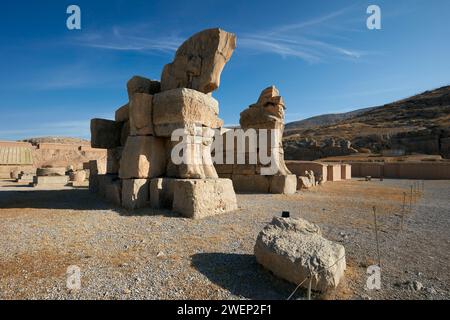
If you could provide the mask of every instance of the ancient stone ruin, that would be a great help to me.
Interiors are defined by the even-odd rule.
[[[235,190],[239,192],[254,192],[267,193],[290,194],[295,193],[297,184],[296,176],[291,173],[286,166],[284,160],[284,153],[282,143],[282,138],[284,127],[285,104],[276,87],[272,86],[262,91],[257,102],[251,105],[240,114],[240,125],[242,130],[248,135],[255,131],[256,148],[251,149],[246,138],[240,140],[236,133],[233,137],[234,141],[232,150],[226,150],[224,159],[220,159],[221,164],[216,162],[216,168],[220,177],[228,178],[232,179]],[[228,151],[234,154],[234,159],[233,164],[228,164],[225,158]],[[262,158],[265,156],[270,157],[270,163],[263,163]],[[223,140],[229,139],[230,136],[225,132]],[[267,169],[267,174],[264,173],[264,169]],[[227,148],[226,142],[224,142],[225,148]],[[242,159],[244,163],[238,160]],[[272,166],[273,170],[269,170]]]
[[[128,209],[147,207],[171,209],[187,217],[197,218],[237,209],[236,198],[231,180],[219,178],[212,162],[211,153],[212,136],[211,129],[222,127],[223,122],[219,117],[219,102],[212,97],[212,92],[219,87],[221,72],[234,51],[236,44],[236,36],[220,29],[208,29],[196,34],[183,43],[177,51],[173,62],[166,65],[163,69],[160,82],[136,76],[127,82],[129,102],[115,112],[115,121],[100,119],[91,119],[91,147],[108,149],[107,164],[106,168],[99,168],[96,162],[91,164],[90,189],[115,203]],[[183,148],[181,154],[184,161],[174,164],[172,154],[178,146]],[[179,133],[179,139],[172,139],[174,131]]]
[[[36,187],[42,187],[55,186],[53,187],[62,186],[66,186],[69,181],[69,176],[66,175],[66,167],[47,167],[45,168],[38,168],[36,171],[36,176],[33,177],[33,185]]]

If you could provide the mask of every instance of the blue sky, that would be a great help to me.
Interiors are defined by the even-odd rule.
[[[89,138],[89,119],[94,117],[113,118],[115,109],[127,102],[126,81],[135,74],[159,80],[162,67],[172,61],[175,49],[191,35],[205,28],[220,27],[237,35],[237,48],[222,74],[221,86],[213,95],[220,101],[220,117],[229,125],[238,123],[240,112],[257,99],[261,90],[273,84],[278,87],[286,102],[286,120],[291,121],[325,113],[344,112],[359,108],[378,105],[450,83],[450,28],[449,24],[450,0],[349,1],[345,0],[285,1],[212,1],[134,1],[130,0],[88,1],[47,1],[2,2],[0,12],[0,139],[20,139],[33,136],[59,135]],[[367,8],[371,4],[380,5],[382,15],[382,30],[368,30],[366,26]],[[66,25],[66,7],[75,3],[81,7],[81,30],[67,30]]]

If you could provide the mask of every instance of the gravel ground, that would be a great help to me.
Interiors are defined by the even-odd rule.
[[[336,290],[325,295],[313,295],[317,299],[450,299],[450,181],[426,181],[424,193],[418,197],[411,210],[405,214],[403,231],[400,230],[403,196],[413,182],[406,180],[388,180],[367,182],[354,179],[350,181],[328,183],[313,190],[290,195],[238,195],[239,211],[196,221],[182,218],[171,212],[145,209],[130,213],[102,201],[85,189],[38,190],[7,181],[0,181],[0,299],[286,299],[296,286],[278,279],[258,265],[252,254],[257,234],[271,218],[285,210],[290,211],[292,216],[302,217],[321,226],[325,237],[343,244],[346,249],[347,270],[345,279]],[[378,261],[374,230],[372,206],[376,206],[379,229],[379,241],[382,270],[380,291],[365,289],[367,277],[366,268]],[[66,288],[67,268],[72,264],[81,269],[81,289],[74,291]],[[300,289],[293,298],[305,299],[305,291]]]

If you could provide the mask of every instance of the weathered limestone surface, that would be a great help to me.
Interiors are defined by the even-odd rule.
[[[16,181],[19,183],[32,183],[34,178],[34,174],[30,173],[26,173],[22,172],[18,175],[18,177]]]
[[[274,194],[292,194],[296,193],[297,187],[297,178],[296,176],[291,174],[292,175],[272,176],[270,178],[270,192]]]
[[[218,118],[219,107],[217,101],[210,96],[194,90],[185,88],[179,88],[155,94],[153,100],[153,122],[155,134],[162,137],[171,137],[173,131],[176,129],[192,128],[195,124],[211,128],[218,128],[223,125],[223,121]]]
[[[129,102],[118,109],[116,110],[115,115],[115,121],[118,122],[124,122],[129,120]]]
[[[111,174],[118,174],[120,166],[120,160],[122,155],[123,149],[123,147],[117,147],[116,148],[108,149],[107,154],[106,173]]]
[[[120,146],[125,146],[127,140],[129,135],[131,134],[130,121],[130,120],[123,122],[122,130],[121,131]]]
[[[149,184],[150,180],[146,179],[122,179],[122,206],[130,210],[132,210],[145,207],[149,205]]]
[[[197,135],[196,133],[192,134],[187,130],[185,130],[186,136],[181,141],[171,141],[169,138],[166,143],[167,155],[168,160],[166,172],[166,176],[175,178],[188,179],[215,179],[219,177],[214,166],[211,155],[212,135],[209,135],[205,130],[209,130],[210,134],[214,133],[208,128],[200,128],[201,132]],[[184,160],[181,163],[173,163],[171,155],[172,153]]]
[[[274,217],[271,223],[266,226],[258,235],[254,249],[254,253],[258,262],[279,277],[298,285],[303,282],[302,287],[307,288],[309,284],[308,276],[312,275],[312,289],[316,291],[326,291],[332,288],[336,288],[344,274],[346,268],[345,255],[345,250],[343,246],[323,238],[319,227],[303,219],[285,218]]]
[[[153,96],[149,94],[143,93],[135,93],[131,98],[129,110],[130,114],[130,135],[154,135],[152,117],[152,104]]]
[[[110,184],[104,185],[100,185],[105,188],[105,199],[110,202],[114,204],[114,205],[121,206],[121,196],[122,190],[121,192],[122,184],[122,180],[118,179],[113,179]]]
[[[176,179],[173,186],[174,190],[173,209],[175,211],[186,217],[195,219],[232,211],[237,209],[237,202],[236,197],[231,180],[225,179]]]
[[[245,175],[233,174],[232,177],[234,189],[238,192],[245,193],[269,193],[270,189],[270,180],[267,176],[257,175]]]
[[[296,193],[297,179],[286,166],[284,160],[284,153],[281,140],[284,127],[284,102],[277,89],[272,85],[262,91],[257,102],[241,113],[240,123],[243,130],[242,134],[235,132],[234,137],[225,130],[219,137],[223,142],[224,156],[214,155],[221,162],[225,163],[229,153],[233,154],[234,164],[220,164],[215,165],[220,177],[231,177],[236,192],[277,193],[291,194]],[[254,145],[250,146],[250,140]]]
[[[131,101],[134,94],[137,93],[144,93],[152,95],[157,93],[160,92],[160,85],[159,81],[156,81],[152,80],[139,76],[133,76],[127,83],[127,89],[128,93],[129,101]]]
[[[69,176],[34,176],[33,178],[33,182],[34,186],[40,187],[51,186],[62,186],[66,185],[69,181]]]
[[[160,176],[164,174],[166,165],[166,153],[164,147],[165,143],[164,139],[151,136],[130,136],[127,140],[126,144],[124,148],[120,162],[119,176],[121,179],[142,178],[146,179]]]
[[[172,208],[174,193],[174,183],[177,179],[167,178],[155,178],[150,180],[150,203],[152,208],[159,209],[170,209]]]
[[[225,65],[230,58],[236,46],[236,36],[217,28],[202,31],[194,35],[187,40],[178,48],[173,62],[164,67],[161,77],[161,91],[170,90],[176,88],[190,88],[205,93],[209,93],[217,89],[220,84],[220,75]]]
[[[121,137],[122,129],[123,124],[121,122],[111,121],[113,120],[99,119],[96,118],[91,120],[90,128],[91,132],[91,146],[94,148],[100,148],[109,149],[120,146]]]
[[[86,177],[87,175],[85,170],[80,170],[76,171],[70,172],[69,176],[69,180],[75,182],[82,182],[86,180]]]
[[[257,103],[252,105],[241,113],[240,118],[240,124],[243,129],[253,128],[258,129],[277,129],[284,130],[284,124],[285,106],[283,100],[275,86],[271,86],[263,90],[261,93]]]

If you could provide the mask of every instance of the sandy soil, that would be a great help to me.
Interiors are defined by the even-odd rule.
[[[345,278],[338,289],[325,295],[313,295],[317,299],[450,299],[450,181],[426,181],[424,193],[415,197],[411,212],[405,213],[403,232],[400,228],[404,192],[408,192],[413,181],[403,180],[365,181],[355,180],[329,183],[312,190],[290,195],[238,195],[239,211],[196,221],[182,218],[171,212],[145,209],[130,213],[106,203],[84,189],[37,190],[8,181],[0,181],[0,299],[227,299],[286,299],[296,286],[278,279],[258,265],[252,253],[257,234],[270,219],[284,210],[290,211],[292,216],[302,217],[320,225],[326,238],[343,243],[346,249],[347,269]],[[382,289],[377,291],[365,289],[367,277],[366,268],[377,261],[372,206],[377,210],[382,270]],[[66,272],[69,265],[77,265],[81,270],[81,290],[68,290],[66,286]],[[304,299],[305,291],[300,289],[293,298]]]

